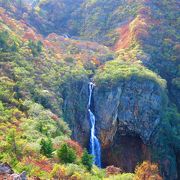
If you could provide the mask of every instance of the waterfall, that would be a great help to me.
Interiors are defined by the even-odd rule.
[[[91,81],[89,84],[89,96],[88,109],[90,124],[91,128],[90,139],[90,153],[94,156],[93,163],[99,167],[101,167],[101,148],[100,143],[97,137],[96,138],[96,133],[95,126],[96,120],[94,115],[92,111],[91,112],[91,108],[92,94],[94,85]]]

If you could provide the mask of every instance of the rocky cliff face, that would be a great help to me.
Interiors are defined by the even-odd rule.
[[[147,145],[149,142],[151,135],[156,128],[161,118],[161,113],[163,109],[163,102],[162,89],[155,83],[151,81],[144,80],[140,82],[133,78],[128,81],[123,81],[118,83],[114,86],[110,88],[106,87],[97,86],[94,91],[94,110],[97,121],[97,127],[101,141],[103,153],[103,161],[105,165],[114,164],[123,168],[128,171],[133,171],[137,163],[145,159],[150,159],[150,154]]]
[[[142,82],[138,82],[137,79],[133,78],[131,80],[119,83],[115,86],[111,88],[107,87],[102,87],[96,86],[94,93],[94,107],[95,115],[97,119],[97,126],[99,129],[100,135],[102,142],[102,146],[105,147],[111,144],[115,135],[119,131],[123,135],[133,134],[137,134],[141,138],[144,143],[148,143],[152,133],[155,129],[160,120],[162,110],[163,106],[163,100],[162,91],[160,87],[152,81],[144,80]]]
[[[93,96],[92,108],[96,118],[96,127],[102,147],[102,162],[104,166],[113,165],[117,166],[128,172],[133,172],[136,165],[144,160],[153,160],[152,145],[155,151],[159,151],[158,149],[160,145],[158,143],[159,134],[162,118],[162,114],[166,106],[166,98],[165,91],[155,81],[144,79],[139,79],[136,77],[132,77],[128,80],[123,80],[118,82],[112,86],[105,86],[97,83],[94,89]],[[73,138],[80,142],[84,146],[88,148],[89,136],[90,129],[87,114],[88,92],[88,79],[84,79],[70,84],[65,91],[64,109],[65,119],[69,120],[73,134]],[[173,165],[165,156],[163,161],[158,161],[162,166],[164,172],[166,172],[165,177],[168,178],[175,179],[176,175],[176,170],[172,173],[171,168],[176,166],[176,158],[172,149],[169,146],[166,155],[169,155],[174,158]]]
[[[165,134],[161,135],[164,120],[162,114],[166,111],[167,99],[165,91],[162,87],[152,80],[140,79],[132,76],[129,80],[123,81],[119,81],[112,86],[105,86],[98,83],[94,90],[93,98],[94,108],[94,113],[96,117],[96,126],[102,147],[102,161],[105,166],[114,164],[113,165],[120,167],[129,172],[133,172],[137,164],[145,160],[155,161],[159,163],[165,179],[177,179],[177,167],[176,160],[177,158],[171,144],[161,144],[166,135]],[[165,153],[162,155],[156,155],[161,152]],[[164,151],[161,149],[164,148]]]
[[[82,77],[82,79],[80,80],[76,80],[71,83],[70,83],[64,87],[63,97],[64,101],[63,106],[64,118],[69,124],[72,131],[72,135],[73,139],[77,140],[81,145],[86,146],[88,145],[89,138],[90,128],[87,115],[88,94],[88,80],[86,77]]]
[[[15,180],[25,180],[27,179],[26,174],[26,172],[25,171],[20,174],[18,174],[14,173],[14,172],[10,166],[6,163],[0,163],[0,179],[7,179],[12,180],[10,179]]]

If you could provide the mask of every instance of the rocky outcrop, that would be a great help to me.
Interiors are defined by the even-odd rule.
[[[88,119],[87,115],[88,95],[88,78],[84,77],[80,80],[69,81],[69,83],[65,85],[63,95],[64,102],[63,105],[63,110],[64,118],[68,123],[72,132],[72,138],[79,142],[82,146],[87,146],[89,142],[89,138],[90,128]]]
[[[0,179],[15,180],[24,180],[28,179],[26,177],[26,172],[21,172],[23,173],[19,174],[14,173],[14,172],[10,166],[6,163],[1,163],[0,166]]]
[[[14,172],[10,166],[8,165],[10,164],[5,163],[1,163],[0,166],[0,174],[13,174]]]
[[[146,80],[138,81],[137,78],[133,78],[128,81],[120,82],[115,86],[110,88],[106,87],[96,86],[94,93],[94,111],[97,121],[97,126],[102,143],[102,147],[107,147],[112,144],[117,131],[122,135],[137,135],[141,138],[144,143],[148,143],[152,133],[155,129],[160,121],[161,115],[163,108],[163,100],[162,91],[161,87],[152,81]]]
[[[156,153],[152,152],[152,146],[155,152],[156,151],[162,152],[162,149],[165,145],[161,148],[159,143],[161,138],[159,134],[162,118],[162,114],[165,110],[167,102],[165,90],[157,83],[151,80],[134,78],[136,77],[131,77],[129,80],[117,82],[114,86],[105,86],[97,83],[97,85],[94,90],[93,98],[94,112],[96,119],[96,126],[98,134],[102,147],[102,162],[104,166],[113,165],[120,167],[127,172],[133,172],[137,164],[145,160],[150,160],[154,161],[154,156]],[[176,179],[176,163],[173,163],[177,160],[171,146],[167,146],[166,152],[165,154],[173,158],[173,161],[165,157],[158,161],[161,166],[161,169],[163,173],[164,179]]]

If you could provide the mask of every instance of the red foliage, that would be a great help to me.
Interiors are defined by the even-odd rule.
[[[123,173],[123,170],[120,168],[113,166],[109,166],[107,167],[106,168],[106,176],[113,175],[115,175]]]
[[[66,142],[68,145],[69,146],[74,149],[77,155],[77,156],[81,157],[83,152],[83,150],[81,146],[80,146],[78,142],[71,140],[67,140]]]
[[[24,39],[31,40],[37,40],[36,36],[34,31],[28,30],[30,31],[25,32],[24,36],[23,37]]]
[[[53,114],[52,113],[51,117],[54,121],[58,121],[59,117],[57,115]]]
[[[36,160],[28,158],[26,160],[27,165],[28,164],[33,164],[38,167],[43,171],[45,171],[49,173],[51,172],[53,168],[51,163],[46,159],[38,160]]]

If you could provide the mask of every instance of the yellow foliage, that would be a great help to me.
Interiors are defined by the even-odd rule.
[[[50,174],[50,177],[53,179],[58,179],[59,178],[60,179],[66,177],[66,171],[65,167],[57,164],[55,164],[53,169]]]
[[[162,180],[162,178],[159,174],[158,165],[156,164],[154,164],[148,161],[143,162],[140,166],[138,166],[136,167],[134,180]]]
[[[70,180],[82,180],[81,175],[77,172],[76,172],[71,176]]]

